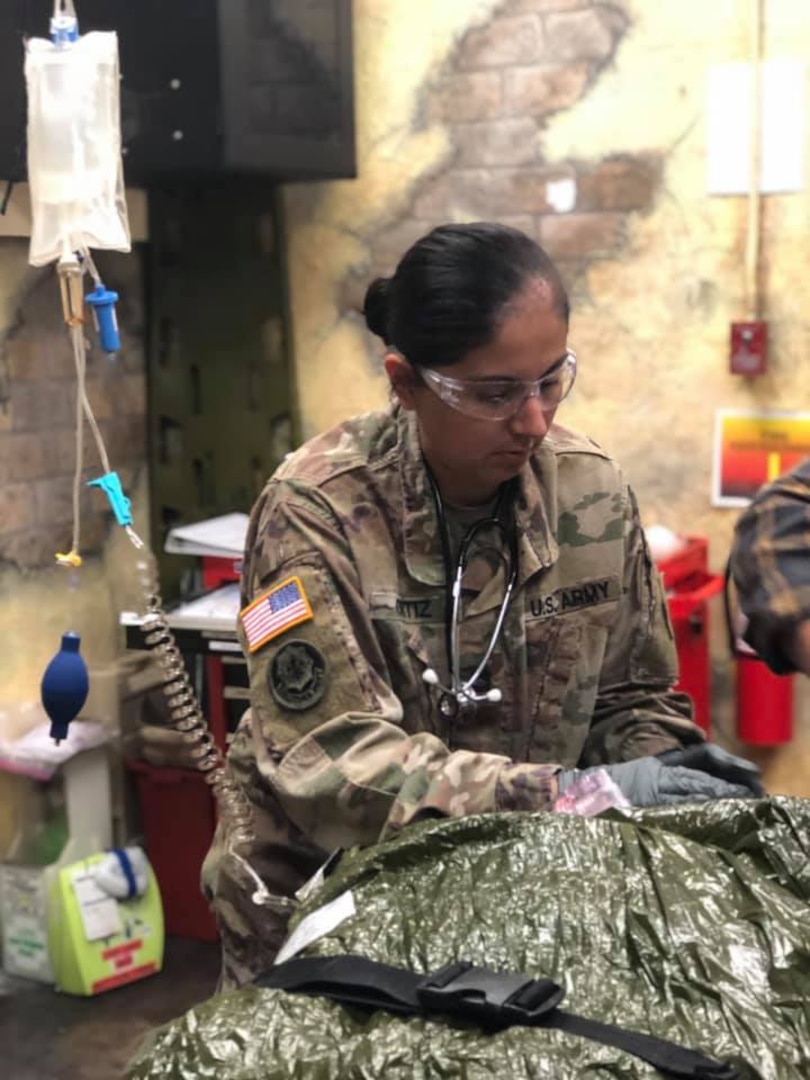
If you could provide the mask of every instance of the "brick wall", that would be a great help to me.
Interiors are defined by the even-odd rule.
[[[371,273],[389,273],[408,245],[438,223],[486,218],[509,223],[529,233],[554,257],[575,296],[584,289],[584,271],[592,260],[615,255],[623,246],[628,215],[649,210],[661,182],[661,163],[658,155],[617,155],[601,160],[548,163],[544,151],[543,132],[551,115],[574,106],[590,90],[603,70],[612,63],[631,22],[619,4],[570,0],[508,0],[485,26],[469,31],[425,95],[425,120],[446,126],[453,149],[442,171],[419,184],[405,213],[379,230],[371,240]],[[359,308],[370,267],[366,266],[343,285],[344,308]],[[564,192],[573,192],[573,204],[559,211],[560,184]]]
[[[71,344],[63,322],[55,269],[28,270],[12,305],[12,316],[6,328],[0,327],[0,567],[10,565],[26,571],[53,565],[55,551],[69,551],[72,533],[72,493],[75,452],[76,377]],[[145,464],[145,383],[141,270],[139,255],[109,256],[97,260],[106,285],[119,292],[118,316],[123,348],[113,362],[93,347],[87,357],[87,393],[103,436],[112,468],[117,471],[127,492],[137,471]],[[81,554],[98,553],[113,519],[105,498],[97,489],[83,488]],[[95,478],[103,472],[90,429],[85,427],[85,479]],[[88,326],[88,340],[94,341],[94,330]]]

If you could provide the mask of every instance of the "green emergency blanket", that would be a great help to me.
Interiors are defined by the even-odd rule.
[[[425,974],[457,959],[553,979],[566,988],[566,1010],[668,1039],[737,1065],[745,1078],[808,1080],[810,1073],[810,809],[809,801],[779,797],[705,804],[678,810],[613,811],[594,819],[552,813],[491,815],[416,825],[385,845],[348,853],[301,910],[302,918],[351,889],[357,913],[305,949],[303,955],[356,954]],[[128,1080],[211,1078],[222,1080],[410,1080],[661,1079],[656,1069],[619,1050],[554,1030],[514,1027],[490,1035],[463,1021],[371,1013],[295,993],[251,987],[216,996],[150,1036],[128,1069]]]

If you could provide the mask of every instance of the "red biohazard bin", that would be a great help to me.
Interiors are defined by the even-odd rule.
[[[738,653],[736,661],[737,667],[736,689],[737,699],[737,735],[743,742],[756,746],[777,746],[791,741],[793,735],[794,681],[790,675],[776,675],[756,655],[748,656]]]
[[[136,759],[127,765],[136,775],[146,851],[159,885],[163,907],[166,934],[206,941],[215,941],[218,937],[215,920],[201,891],[200,878],[202,864],[211,842],[215,826],[215,806],[210,787],[202,774],[191,770],[155,767]]]
[[[680,678],[676,688],[685,692],[693,699],[695,722],[708,734],[711,724],[711,693],[708,601],[723,590],[723,576],[708,572],[708,541],[700,537],[686,537],[683,549],[672,556],[658,561],[657,565],[666,591],[679,661]]]
[[[214,556],[205,556],[201,558],[202,572],[202,581],[203,589],[207,591],[217,588],[224,584],[239,581],[243,563],[242,557],[237,559]]]

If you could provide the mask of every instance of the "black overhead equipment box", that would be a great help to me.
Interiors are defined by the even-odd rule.
[[[80,32],[114,30],[118,31],[122,79],[122,135],[126,183],[141,186],[215,173],[264,175],[276,181],[313,180],[355,176],[351,0],[75,0]],[[0,0],[0,181],[26,179],[25,134],[24,36],[48,37],[53,0]]]

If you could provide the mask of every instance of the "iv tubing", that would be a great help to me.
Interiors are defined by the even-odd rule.
[[[72,551],[78,553],[80,538],[80,498],[82,485],[84,440],[83,435],[83,399],[85,394],[84,375],[85,368],[84,355],[84,347],[82,327],[70,327],[77,373],[76,412],[76,449],[73,491],[73,520]],[[82,341],[77,341],[77,332]]]
[[[53,17],[57,19],[60,15],[75,18],[77,17],[73,0],[54,0],[54,8]]]
[[[86,261],[88,269],[95,285],[102,285],[102,280],[88,248],[82,248],[80,252],[82,258]]]
[[[105,474],[110,471],[110,464],[105,445],[86,392],[86,346],[83,325],[70,326],[70,333],[77,376],[76,417],[76,453],[73,490],[73,524],[72,551],[79,552],[81,522],[80,499],[83,480],[84,452],[83,421],[85,416],[93,434]]]

